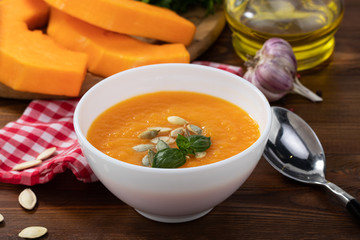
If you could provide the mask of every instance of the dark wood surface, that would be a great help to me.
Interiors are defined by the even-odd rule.
[[[0,183],[0,213],[5,216],[5,222],[0,223],[0,239],[18,239],[17,235],[20,230],[30,225],[41,225],[48,228],[49,233],[40,239],[360,239],[360,224],[329,194],[322,188],[298,183],[282,176],[262,158],[254,172],[241,188],[225,201],[212,210],[209,214],[202,218],[191,222],[178,224],[164,224],[145,219],[113,195],[100,183],[84,183],[77,181],[70,172],[59,174],[49,183],[31,187],[38,197],[38,205],[34,211],[25,211],[19,205],[16,198],[24,186]],[[320,91],[324,99],[322,103],[313,103],[297,95],[288,95],[281,100],[272,104],[292,109],[309,123],[317,134],[323,145],[327,159],[326,175],[328,180],[333,182],[360,200],[360,42],[360,26],[359,22],[360,0],[345,0],[345,17],[336,36],[336,48],[331,60],[326,65],[302,74],[301,82],[314,91]],[[230,30],[226,28],[215,43],[199,60],[213,61],[242,66],[243,62],[236,56],[232,48]],[[0,99],[0,127],[18,118],[30,101],[5,99]]]

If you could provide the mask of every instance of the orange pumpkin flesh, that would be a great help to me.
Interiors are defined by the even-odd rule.
[[[73,96],[77,96],[79,92],[85,75],[87,58],[86,54],[70,51],[59,45],[49,37],[44,34],[39,30],[32,31],[28,29],[41,27],[46,24],[48,13],[48,7],[42,0],[4,0],[0,2],[1,22],[0,45],[0,81],[15,90],[22,91],[46,94]]]
[[[112,75],[120,71],[140,66],[158,63],[190,63],[190,55],[183,44],[167,44],[159,45],[147,43],[123,34],[114,33],[92,25],[75,18],[56,9],[52,9],[50,18],[47,30],[47,34],[64,46],[72,50],[86,53],[89,57],[88,64],[88,71],[97,75],[105,77]]]
[[[196,28],[194,24],[169,9],[163,8],[137,1],[129,0],[45,0],[49,5],[77,18],[89,23],[110,31],[131,35],[138,36],[165,41],[165,42],[182,43],[186,45],[190,44],[194,36]]]

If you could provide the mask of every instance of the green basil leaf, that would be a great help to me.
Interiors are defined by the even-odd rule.
[[[156,153],[153,160],[152,165],[152,167],[157,168],[177,168],[185,164],[186,160],[186,156],[185,155],[180,149],[174,148],[166,148]]]
[[[192,135],[188,137],[188,139],[190,143],[190,147],[193,151],[198,152],[203,152],[207,150],[211,145],[210,137],[206,137],[202,135]]]
[[[195,153],[191,146],[189,139],[184,136],[179,134],[177,138],[176,139],[176,143],[178,147],[183,153],[185,155],[189,154],[193,154],[194,155]]]
[[[178,134],[177,138],[176,139],[176,143],[179,149],[183,149],[184,150],[189,148],[190,146],[190,141],[187,139],[189,138],[187,138],[182,135]]]

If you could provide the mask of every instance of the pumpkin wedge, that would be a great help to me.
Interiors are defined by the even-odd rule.
[[[129,36],[104,30],[104,29],[94,26],[75,18],[56,9],[52,8],[47,30],[47,34],[60,44],[71,50],[82,52],[88,54],[88,71],[92,73],[103,77],[107,77],[121,71],[140,66],[159,63],[190,63],[190,56],[184,45],[176,43],[159,45],[147,43]]]
[[[38,30],[32,31],[28,29],[42,27],[47,22],[49,10],[47,4],[40,0],[2,0],[0,3],[1,20],[0,41],[0,82],[18,91],[67,96],[78,96],[86,71],[87,55],[83,53],[73,52],[58,44],[52,39]]]
[[[8,22],[3,20],[10,18],[22,22],[26,22],[29,29],[39,28],[45,26],[48,20],[49,10],[49,6],[42,1],[38,0],[33,1],[25,0],[14,0],[10,1],[8,0],[0,1],[0,7],[1,11],[0,13],[1,25],[0,32],[3,28],[3,24],[7,24]]]
[[[165,8],[159,7],[142,2],[130,0],[44,0],[50,5],[72,16],[99,27],[103,28],[107,30],[125,34],[155,39],[173,43],[182,43],[186,45],[190,44],[194,36],[196,28],[194,24],[170,10]]]

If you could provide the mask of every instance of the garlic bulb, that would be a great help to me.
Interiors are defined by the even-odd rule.
[[[322,101],[322,98],[312,92],[300,83],[299,79],[296,77],[297,65],[296,59],[290,44],[285,40],[278,38],[271,38],[265,42],[263,46],[256,54],[254,58],[245,63],[247,67],[247,71],[244,75],[245,78],[261,90],[270,102],[278,100],[288,93],[290,92],[297,93],[315,102]]]

